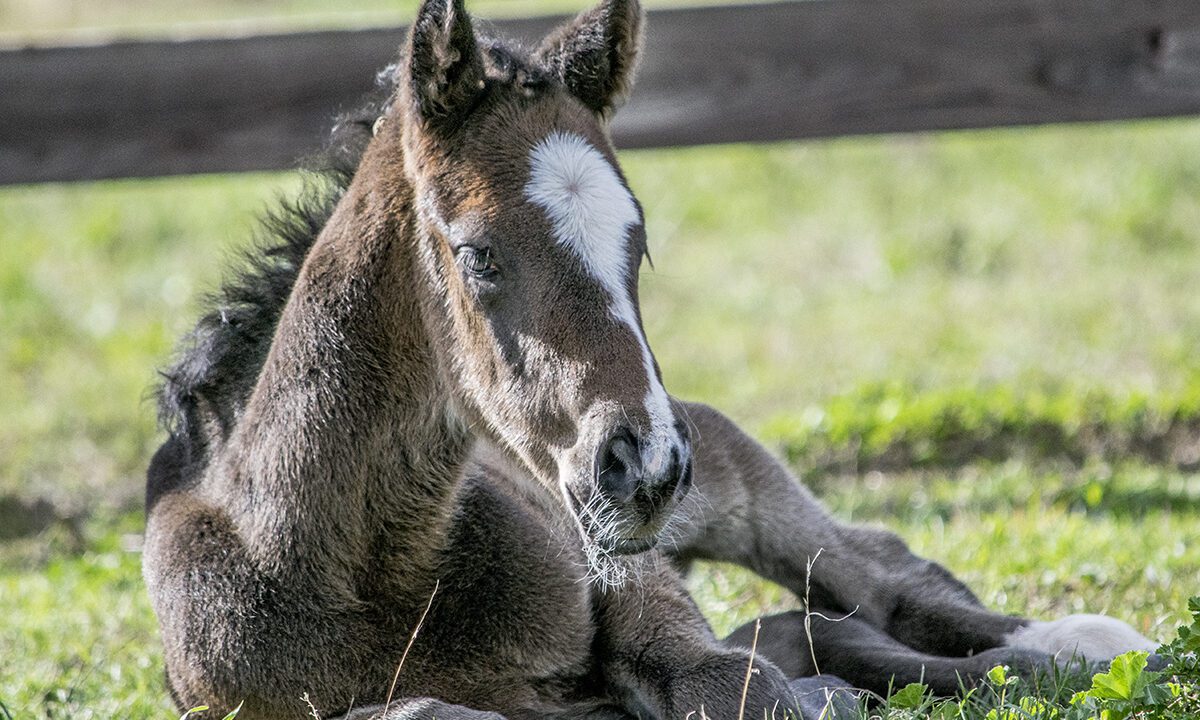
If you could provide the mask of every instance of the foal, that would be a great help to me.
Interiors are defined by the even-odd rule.
[[[460,0],[427,0],[418,12],[391,97],[344,188],[294,271],[265,265],[205,321],[163,390],[174,431],[149,468],[145,577],[162,632],[170,687],[179,705],[243,706],[242,717],[305,716],[304,693],[324,716],[379,702],[378,714],[396,718],[547,717],[681,717],[704,706],[713,717],[733,717],[749,656],[716,641],[666,563],[656,555],[628,556],[650,548],[692,481],[692,451],[686,427],[663,387],[638,314],[637,271],[646,246],[642,215],[616,164],[603,122],[628,89],[639,37],[640,9],[630,0],[605,3],[547,40],[532,56],[477,38]],[[748,686],[751,715],[790,704],[788,682],[767,662]],[[622,589],[631,570],[639,585]]]
[[[641,327],[636,280],[645,242],[642,214],[615,161],[606,123],[629,90],[642,22],[635,0],[608,0],[555,33],[530,54],[477,36],[460,0],[424,0],[386,101],[344,131],[334,190],[284,229],[286,243],[262,256],[198,327],[160,394],[170,434],[148,471],[145,577],[163,636],[169,686],[179,707],[244,705],[240,717],[303,718],[310,702],[321,715],[454,720],[509,718],[670,719],[701,711],[715,720],[746,716],[799,711],[784,671],[760,656],[748,675],[749,652],[716,640],[680,584],[674,565],[699,557],[737,561],[798,591],[804,586],[806,560],[822,547],[830,560],[814,569],[812,601],[818,608],[859,612],[846,623],[813,627],[813,652],[823,667],[869,689],[921,676],[945,692],[1002,660],[1042,665],[1064,646],[1098,657],[1145,642],[1117,621],[1070,621],[1102,630],[1091,646],[1078,644],[1079,632],[1051,644],[1046,626],[991,613],[943,569],[913,556],[894,535],[837,524],[768,454],[713,410],[669,399]],[[793,677],[815,672],[799,616],[768,618],[760,646]],[[669,520],[680,525],[673,559],[652,550]],[[708,502],[680,504],[690,489]]]

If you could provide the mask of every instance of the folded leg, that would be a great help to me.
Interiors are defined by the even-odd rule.
[[[789,685],[800,711],[802,720],[858,720],[863,717],[862,708],[864,699],[862,690],[856,689],[842,679],[832,675],[826,674],[818,676],[803,677],[792,680]]]
[[[429,698],[405,698],[383,705],[377,705],[355,709],[348,714],[334,720],[506,720],[498,713],[478,711],[457,705],[453,705]]]
[[[785,675],[761,654],[752,661],[756,671],[748,674],[751,658],[747,650],[718,642],[685,590],[675,570],[662,557],[653,552],[628,559],[636,578],[624,587],[598,594],[596,616],[599,628],[596,645],[608,691],[636,717],[670,719],[691,717],[736,718],[744,700],[746,717],[797,715],[798,710]]]
[[[1154,645],[1123,622],[1099,616],[1074,616],[1045,624],[994,612],[983,606],[972,592],[942,566],[914,555],[897,535],[882,529],[848,525],[835,520],[806,488],[761,446],[718,412],[703,405],[685,404],[691,422],[695,449],[694,491],[681,509],[674,530],[674,556],[682,565],[696,558],[734,562],[786,587],[833,616],[853,614],[854,621],[829,632],[848,643],[855,633],[869,629],[909,650],[935,657],[960,658],[1003,647],[1031,650],[1036,655],[1068,656],[1077,651],[1093,660],[1103,660],[1130,649],[1152,649]],[[882,651],[872,654],[882,662]]]
[[[709,559],[738,563],[810,600],[812,605],[827,608],[839,615],[853,612],[856,619],[918,650],[941,655],[963,655],[1002,645],[1006,636],[1026,624],[1024,619],[997,614],[984,608],[970,590],[939,565],[912,554],[901,539],[886,530],[846,525],[835,520],[804,486],[759,444],[740,431],[731,421],[707,406],[686,405],[693,427],[695,449],[694,497],[686,501],[676,529],[674,554],[682,561]]]

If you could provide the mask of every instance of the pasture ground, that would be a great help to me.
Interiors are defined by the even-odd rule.
[[[1087,610],[1120,616],[1157,640],[1170,640],[1200,582],[1200,460],[1186,442],[1200,409],[1200,123],[1171,122],[625,153],[623,164],[646,211],[655,270],[643,273],[642,303],[648,331],[672,393],[717,405],[790,459],[839,517],[893,527],[921,553],[946,564],[995,608],[1042,617]],[[0,528],[32,523],[33,534],[0,541],[0,710],[14,717],[172,717],[162,685],[161,654],[139,571],[141,473],[159,439],[148,392],[175,339],[192,321],[200,294],[219,280],[223,260],[244,244],[263,203],[298,186],[295,175],[273,174],[0,189],[0,457]],[[795,606],[785,594],[732,568],[711,567],[694,574],[691,585],[720,632],[769,609]],[[52,509],[43,523],[28,507],[38,498]]]

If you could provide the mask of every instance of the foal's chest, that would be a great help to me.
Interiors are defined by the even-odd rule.
[[[582,557],[569,541],[552,532],[533,509],[498,488],[473,480],[463,491],[438,576],[439,588],[420,636],[423,659],[437,666],[435,675],[455,678],[456,687],[441,688],[444,697],[464,696],[461,701],[478,707],[481,701],[511,706],[554,702],[554,695],[576,692],[590,671],[594,628],[589,587],[582,579],[585,571]]]

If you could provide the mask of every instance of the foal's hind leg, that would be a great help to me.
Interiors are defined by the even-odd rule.
[[[833,519],[818,501],[770,454],[714,409],[689,403],[687,410],[693,426],[695,461],[693,497],[686,501],[677,526],[675,555],[681,560],[710,559],[739,563],[803,596],[807,593],[812,606],[827,608],[836,615],[852,613],[857,622],[847,627],[870,626],[918,651],[945,656],[961,656],[1004,645],[1006,637],[1026,624],[1026,620],[996,613],[984,608],[970,590],[939,565],[913,555],[898,536],[883,530],[845,525]]]
[[[837,639],[863,624],[895,640],[902,648],[932,656],[959,658],[1003,647],[1009,654],[1069,657],[1075,652],[1097,662],[1131,649],[1153,649],[1154,645],[1123,622],[1099,616],[1073,616],[1045,624],[996,613],[983,606],[969,589],[938,564],[916,557],[898,536],[883,530],[845,525],[834,520],[813,496],[776,459],[712,408],[691,404],[686,407],[693,424],[695,451],[695,490],[677,519],[675,556],[682,561],[700,558],[737,562],[803,596],[807,591],[810,604],[841,615],[852,613],[856,621],[824,636]],[[867,647],[850,644],[838,645],[850,652]]]

